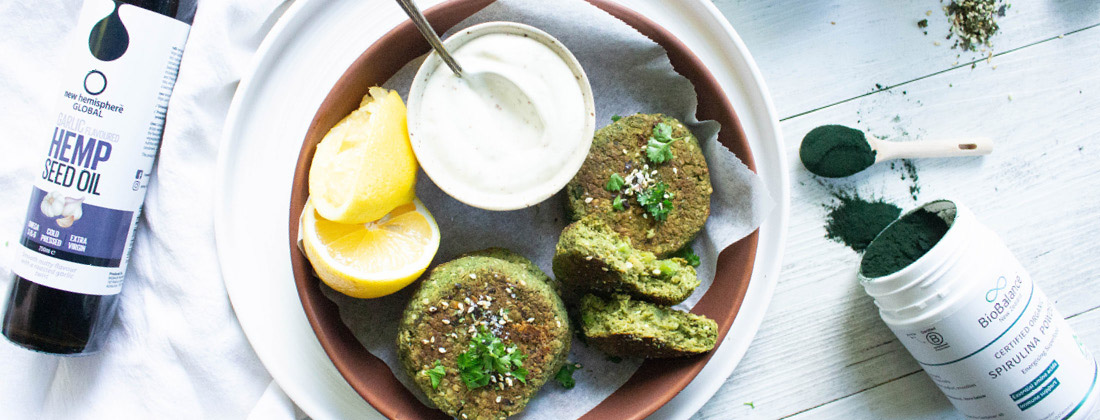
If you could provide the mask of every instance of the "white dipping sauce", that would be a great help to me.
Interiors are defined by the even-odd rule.
[[[578,65],[576,74],[559,52],[533,37],[515,33],[492,32],[475,36],[451,51],[464,73],[459,78],[440,59],[425,77],[425,67],[418,73],[410,99],[410,137],[421,165],[437,185],[460,201],[479,207],[496,210],[520,208],[536,204],[562,188],[576,173],[588,152],[592,136],[592,108],[581,88],[591,98],[587,80]],[[420,96],[416,84],[423,84]]]

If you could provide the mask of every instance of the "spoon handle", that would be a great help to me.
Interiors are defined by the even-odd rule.
[[[440,38],[432,28],[419,9],[413,2],[413,0],[397,0],[397,2],[409,17],[417,28],[433,48],[456,75],[461,77],[462,73],[462,69],[453,57],[446,51]]]
[[[872,146],[876,151],[876,162],[900,158],[923,158],[960,157],[986,155],[993,151],[993,139],[982,137],[956,140],[894,142],[896,141],[875,141]]]

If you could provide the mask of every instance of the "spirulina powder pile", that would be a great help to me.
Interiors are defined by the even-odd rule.
[[[826,237],[846,245],[858,252],[865,250],[871,242],[884,228],[899,217],[901,209],[894,205],[881,200],[867,200],[860,197],[855,193],[840,192],[833,194],[837,204],[825,206],[829,211],[826,220]]]
[[[934,213],[921,208],[910,213],[891,225],[877,237],[865,251],[860,267],[860,271],[865,277],[872,278],[884,276],[897,272],[914,262],[929,251],[946,233],[949,227],[945,221]]]

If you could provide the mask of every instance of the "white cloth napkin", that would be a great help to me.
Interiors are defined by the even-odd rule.
[[[220,276],[215,248],[212,211],[215,165],[222,127],[231,98],[258,45],[288,4],[282,0],[201,1],[199,4],[171,102],[161,149],[140,222],[122,294],[118,318],[103,352],[87,357],[65,358],[29,352],[0,338],[0,418],[90,419],[175,418],[287,419],[304,417],[273,382],[248,343],[234,315]],[[0,97],[6,102],[0,120],[0,205],[0,289],[6,302],[11,263],[27,207],[32,177],[38,173],[50,131],[51,114],[61,86],[56,82],[81,4],[80,0],[0,1]]]

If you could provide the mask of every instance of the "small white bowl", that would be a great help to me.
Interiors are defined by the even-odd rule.
[[[460,180],[445,176],[441,161],[434,158],[434,154],[424,152],[428,146],[416,135],[421,122],[432,117],[421,113],[420,105],[428,79],[437,71],[451,71],[438,54],[433,51],[427,57],[420,67],[411,85],[408,98],[408,128],[412,146],[420,165],[436,185],[452,197],[468,205],[488,210],[502,211],[526,208],[542,202],[560,190],[575,176],[587,156],[595,129],[595,115],[593,94],[586,74],[574,55],[559,41],[545,32],[531,26],[512,22],[486,22],[462,30],[445,39],[444,44],[452,54],[469,41],[484,35],[500,33],[525,36],[541,43],[556,53],[573,73],[578,83],[584,104],[584,122],[582,138],[577,143],[578,151],[550,177],[520,193],[508,194],[482,192],[476,195],[468,193],[474,188],[465,184]]]

